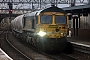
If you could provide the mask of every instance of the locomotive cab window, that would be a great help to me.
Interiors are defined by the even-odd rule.
[[[56,15],[55,18],[55,23],[58,24],[66,24],[66,16],[64,16]]]
[[[41,24],[51,24],[52,22],[52,16],[50,15],[41,15],[40,19],[41,17],[41,22],[40,20]]]

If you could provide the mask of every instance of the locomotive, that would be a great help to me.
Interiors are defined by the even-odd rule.
[[[29,12],[25,14],[18,16],[13,20],[11,22],[11,27],[14,34],[20,38],[21,38],[22,41],[25,41],[29,44],[42,51],[63,51],[65,48],[67,44],[67,37],[68,21],[68,16],[66,12],[60,8],[56,7],[57,6],[54,6],[44,9],[31,12]]]

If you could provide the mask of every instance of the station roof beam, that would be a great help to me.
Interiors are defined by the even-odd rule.
[[[90,5],[79,5],[81,6],[76,6],[63,8],[63,9],[69,13],[90,13]]]

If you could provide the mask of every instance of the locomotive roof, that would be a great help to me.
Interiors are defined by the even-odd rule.
[[[62,9],[55,6],[51,7],[50,7],[41,11],[41,13],[46,12],[60,12],[66,14],[66,12]]]
[[[66,14],[66,12],[62,9],[55,6],[51,7],[37,11],[30,12],[25,14],[24,17],[27,16],[33,16],[41,14],[39,13],[50,12],[60,12]]]

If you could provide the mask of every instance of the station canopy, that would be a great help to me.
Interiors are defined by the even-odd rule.
[[[63,8],[63,10],[64,10],[68,13],[90,13],[90,5],[82,5],[78,6],[68,7]]]

